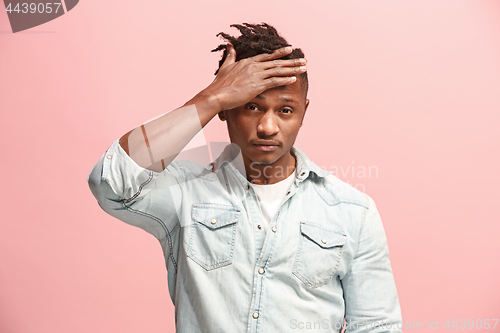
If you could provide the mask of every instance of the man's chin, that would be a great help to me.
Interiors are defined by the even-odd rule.
[[[264,160],[262,161],[254,161],[251,163],[255,165],[264,166],[271,165],[275,163],[275,161]]]
[[[268,157],[262,156],[253,156],[250,158],[250,162],[255,165],[263,165],[261,166],[271,165],[275,163],[278,159],[273,153],[273,156],[266,156]]]

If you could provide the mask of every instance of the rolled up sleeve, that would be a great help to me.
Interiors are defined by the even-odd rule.
[[[389,252],[387,240],[380,216],[373,199],[369,198],[369,206],[366,212],[363,224],[361,228],[358,249],[348,272],[342,280],[346,310],[345,315],[347,326],[345,332],[361,333],[370,332],[402,332],[402,316],[394,278],[389,257]]]
[[[138,165],[123,149],[119,143],[119,139],[116,139],[91,170],[87,178],[91,192],[97,200],[99,205],[105,212],[122,221],[140,228],[153,235],[159,240],[169,238],[172,231],[179,223],[178,211],[176,207],[176,201],[180,202],[181,191],[179,190],[177,178],[171,172],[173,167],[160,173],[146,169]]]

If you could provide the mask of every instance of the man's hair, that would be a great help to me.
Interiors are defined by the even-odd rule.
[[[230,27],[235,27],[240,30],[241,34],[238,39],[223,32],[218,33],[216,36],[221,36],[232,44],[236,52],[236,61],[264,53],[271,53],[280,48],[287,46],[291,46],[283,37],[279,35],[276,29],[272,26],[266,23],[262,22],[262,24],[255,24],[243,23],[243,25],[237,24],[231,24]],[[294,48],[291,53],[278,59],[293,59],[304,58],[304,52],[299,48]],[[219,62],[219,67],[214,75],[217,75],[219,70],[226,58],[228,49],[226,44],[221,44],[211,52],[224,50],[222,58]],[[307,71],[298,75],[301,81],[306,97],[308,89],[308,82]]]

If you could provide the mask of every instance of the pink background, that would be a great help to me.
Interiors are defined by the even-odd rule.
[[[308,60],[311,103],[296,144],[315,162],[372,196],[378,205],[389,241],[391,260],[405,323],[422,322],[425,332],[429,322],[439,320],[440,331],[457,331],[443,329],[445,320],[500,318],[499,164],[500,138],[500,1],[492,0],[321,1],[306,3],[291,1],[175,1],[82,1],[67,15],[25,32],[12,34],[5,11],[0,11],[0,87],[2,174],[0,241],[0,333],[174,332],[174,310],[168,294],[164,261],[159,243],[153,237],[102,212],[85,182],[89,171],[113,141],[132,128],[182,105],[211,82],[221,54],[209,52],[223,41],[214,35],[222,31],[239,35],[229,24],[267,22],[275,26],[292,45],[303,48]],[[226,126],[216,118],[204,130],[207,141],[228,141]]]

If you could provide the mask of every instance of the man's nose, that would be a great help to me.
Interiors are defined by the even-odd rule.
[[[268,111],[264,113],[262,117],[261,117],[257,127],[258,136],[271,137],[275,135],[279,132],[278,121],[277,117],[273,111],[272,110],[268,110]]]

